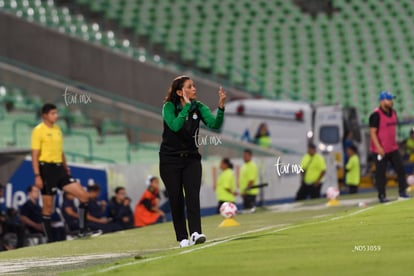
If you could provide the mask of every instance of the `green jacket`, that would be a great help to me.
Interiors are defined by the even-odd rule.
[[[214,116],[208,106],[198,101],[193,101],[192,104],[188,103],[183,106],[180,105],[176,106],[171,102],[166,102],[163,107],[162,114],[164,124],[164,128],[160,150],[161,153],[178,153],[189,152],[191,153],[198,152],[196,143],[198,135],[200,120],[208,127],[212,129],[219,129],[222,125],[224,117],[224,109],[218,109],[216,116]]]

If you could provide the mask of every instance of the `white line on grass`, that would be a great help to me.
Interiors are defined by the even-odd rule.
[[[213,241],[205,245],[193,248],[177,253],[177,254],[161,256],[140,260],[125,264],[112,266],[98,271],[93,273],[87,274],[82,274],[86,276],[91,275],[97,273],[101,273],[106,272],[123,267],[156,260],[177,255],[185,254],[193,252],[199,250],[215,246],[224,243],[234,240],[244,235],[267,230],[277,227],[280,227],[280,225],[275,225],[273,226],[265,227],[257,229],[244,232],[243,233],[227,237],[227,238],[215,242]],[[346,215],[335,217],[325,220],[310,223],[295,225],[289,225],[283,228],[277,229],[269,233],[276,233],[300,227],[305,226],[313,225],[345,218],[351,216],[356,215],[371,209],[376,206],[370,206],[372,207],[365,208]]]
[[[273,231],[271,231],[271,233],[275,233],[283,231],[297,228],[305,226],[315,225],[327,222],[334,221],[338,220],[357,215],[382,205],[376,205],[374,206],[373,206],[358,210],[348,214],[340,216],[337,216],[324,220],[313,222],[302,224],[294,225],[283,228],[277,229]],[[401,202],[402,201],[395,201],[384,204],[387,205],[393,204],[399,202]]]
[[[234,240],[241,236],[248,234],[259,232],[271,229],[276,227],[280,227],[282,225],[274,225],[244,232],[240,234],[235,235],[226,237],[222,240],[214,241],[214,240],[205,245],[197,247],[183,251],[178,252],[175,254],[160,256],[139,260],[132,262],[120,265],[116,265],[103,269],[94,272],[83,274],[81,275],[87,276],[99,273],[108,272],[112,270],[133,265],[141,263],[144,263],[178,255],[190,253],[199,250],[211,247]],[[314,225],[346,218],[352,216],[357,215],[372,209],[381,205],[377,205],[362,209],[345,215],[335,217],[320,221],[302,224],[294,225],[289,225],[285,227],[269,232],[272,233],[276,233],[305,226]],[[387,203],[388,204],[392,204],[398,201]]]
[[[161,259],[168,257],[171,257],[175,255],[178,255],[190,253],[197,250],[204,249],[210,247],[230,241],[238,238],[244,235],[263,231],[271,229],[279,226],[281,225],[276,225],[272,226],[269,226],[253,230],[251,230],[235,235],[228,236],[224,238],[224,240],[215,241],[215,240],[212,241],[202,246],[195,247],[191,249],[183,251],[181,251],[176,254],[160,256],[139,260],[132,262],[124,264],[112,266],[95,272],[83,274],[81,274],[85,276],[92,275],[98,273],[102,273],[110,271],[116,269],[133,265],[141,263],[144,263]]]
[[[97,254],[93,255],[71,256],[66,256],[57,258],[39,259],[26,259],[10,260],[0,261],[0,274],[16,272],[23,273],[27,270],[33,268],[48,267],[65,265],[76,264],[89,261],[89,260],[114,258],[125,257],[130,256],[130,254],[121,253],[119,254]]]
[[[283,228],[277,229],[276,230],[269,232],[272,233],[276,233],[281,232],[287,230],[293,229],[305,226],[315,225],[331,221],[333,221],[345,218],[351,216],[356,215],[371,209],[375,207],[373,206],[370,207],[356,211],[350,214],[348,214],[341,216],[330,218],[330,219],[313,222],[302,224],[294,225]]]
[[[270,226],[257,229],[244,232],[239,234],[226,237],[222,240],[216,241],[213,240],[213,241],[207,244],[202,246],[194,247],[190,249],[183,251],[182,251],[178,254],[185,254],[189,253],[206,248],[221,244],[222,243],[223,243],[234,240],[238,238],[247,234],[255,233],[271,229],[273,228],[283,226],[281,225],[273,225],[275,226]]]

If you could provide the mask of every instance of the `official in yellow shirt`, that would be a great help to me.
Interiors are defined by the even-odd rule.
[[[236,189],[236,183],[235,176],[233,170],[233,165],[228,158],[223,158],[220,164],[220,168],[222,172],[218,178],[217,183],[215,190],[216,190],[216,195],[218,202],[217,212],[218,214],[221,206],[224,202],[230,202],[235,203]]]
[[[258,171],[256,163],[252,159],[252,153],[249,149],[245,149],[243,155],[244,163],[240,169],[239,184],[240,192],[242,196],[243,200],[243,209],[249,209],[254,211],[256,204],[256,197],[259,192],[259,188],[251,188],[258,184]]]
[[[63,137],[61,130],[59,126],[55,124],[50,127],[43,122],[42,122],[33,129],[32,136],[31,145],[32,149],[39,150],[39,161],[47,163],[63,163]]]
[[[358,187],[360,183],[360,163],[356,146],[355,145],[351,145],[346,148],[346,153],[348,157],[348,161],[345,167],[346,173],[345,182],[349,189],[349,193],[351,194],[358,193]]]
[[[410,162],[414,162],[414,128],[410,130],[410,135],[406,141],[406,153]]]
[[[308,198],[309,195],[312,198],[319,198],[324,175],[326,171],[326,164],[323,156],[316,152],[316,146],[313,144],[308,144],[308,152],[303,157],[301,162],[301,166],[304,171],[302,175],[302,182],[296,196],[296,200],[303,200]]]
[[[63,150],[63,136],[61,130],[57,124],[58,116],[57,107],[53,104],[47,103],[41,108],[42,118],[42,122],[33,129],[31,137],[32,161],[32,165],[35,179],[34,184],[41,190],[42,198],[42,214],[43,226],[48,242],[54,242],[53,238],[51,224],[51,216],[53,209],[54,197],[58,188],[73,195],[78,198],[80,202],[79,211],[79,216],[80,236],[85,236],[89,234],[86,228],[86,217],[88,205],[88,194],[76,180],[71,176],[68,168]]]

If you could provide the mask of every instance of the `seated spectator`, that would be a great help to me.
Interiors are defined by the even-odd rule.
[[[113,223],[117,224],[123,229],[129,229],[134,227],[134,221],[133,214],[132,210],[130,206],[130,200],[126,197],[126,193],[125,188],[121,187],[117,187],[115,190],[115,194],[109,203],[109,215],[112,219]]]
[[[270,134],[268,130],[267,124],[263,122],[259,126],[256,134],[254,140],[255,144],[259,145],[261,147],[266,148],[270,148],[272,144],[271,137],[270,139]]]
[[[13,244],[13,249],[23,247],[26,236],[26,227],[22,223],[20,220],[18,211],[16,209],[12,208],[7,208],[6,210],[4,226],[4,231],[5,236],[7,235],[10,240],[10,236],[11,234],[16,241],[16,244]]]
[[[13,208],[6,208],[5,203],[4,196],[5,186],[0,182],[0,251],[13,249],[23,247],[24,245],[25,234],[26,228],[21,222],[19,218],[18,211]],[[3,211],[6,210],[6,212]]]
[[[111,221],[111,219],[106,217],[105,214],[107,204],[105,200],[97,201],[101,190],[99,185],[94,184],[88,186],[89,202],[89,211],[87,215],[87,226],[92,230],[100,230],[104,233],[114,232],[115,231],[122,230],[121,227]]]
[[[41,215],[42,210],[38,202],[39,196],[39,190],[35,185],[29,186],[27,190],[28,198],[25,204],[21,207],[20,212],[20,219],[26,227],[30,233],[44,233],[42,222],[42,213]]]
[[[3,251],[13,249],[13,246],[7,241],[6,230],[6,216],[3,211],[4,209],[4,203],[3,205],[4,199],[4,187],[2,183],[0,183],[0,200],[1,198],[0,205],[0,252]]]
[[[165,216],[164,212],[159,209],[160,196],[159,193],[159,181],[157,177],[150,176],[147,182],[148,188],[146,189],[138,202],[135,207],[135,226],[140,227],[153,224],[157,222],[161,222],[164,220]]]
[[[25,204],[21,207],[20,212],[20,220],[26,228],[30,234],[38,234],[36,235],[39,239],[36,241],[39,243],[43,243],[45,240],[44,231],[42,223],[42,209],[38,203],[39,195],[39,189],[34,185],[28,187],[27,191],[28,195],[28,198]]]
[[[70,233],[74,233],[78,231],[79,231],[78,212],[78,210],[75,203],[75,198],[72,194],[65,192],[64,194],[64,198],[62,206],[62,212],[67,226]]]

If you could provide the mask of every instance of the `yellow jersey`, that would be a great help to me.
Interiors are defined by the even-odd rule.
[[[217,181],[216,191],[216,195],[219,202],[220,201],[235,202],[235,198],[234,193],[236,189],[236,183],[235,176],[232,169],[228,168],[227,167],[220,175]],[[231,192],[228,191],[229,188]]]
[[[358,186],[360,183],[360,163],[358,155],[354,154],[354,155],[350,157],[345,167],[347,171],[345,180],[347,185],[351,185]]]
[[[248,195],[256,195],[260,192],[258,188],[254,188],[250,190],[246,191],[245,190],[247,187],[249,182],[253,180],[253,185],[257,185],[258,183],[258,172],[257,165],[252,161],[250,161],[243,164],[240,170],[240,175],[239,179],[240,187],[239,187],[242,194],[244,193]]]
[[[301,162],[301,166],[303,170],[305,170],[304,180],[305,184],[310,185],[317,181],[317,180],[320,176],[322,172],[326,170],[326,164],[324,159],[322,155],[316,153],[312,156],[308,154],[306,154],[303,158]]]
[[[31,141],[31,146],[32,150],[40,150],[39,161],[41,162],[58,163],[62,163],[63,145],[63,136],[60,127],[54,123],[53,127],[49,127],[43,122],[35,127],[32,132]]]

